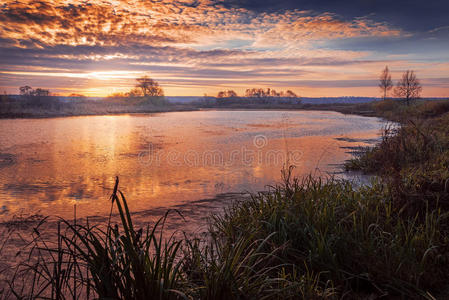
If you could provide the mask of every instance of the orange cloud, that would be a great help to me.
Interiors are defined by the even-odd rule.
[[[292,43],[313,39],[364,36],[374,36],[397,35],[399,31],[390,29],[385,25],[362,19],[351,21],[342,21],[330,14],[306,16],[306,12],[294,11],[282,14],[276,13],[258,15],[242,9],[227,9],[221,6],[211,5],[206,1],[200,1],[194,6],[172,1],[161,2],[157,1],[73,1],[57,0],[49,2],[37,1],[15,1],[7,0],[0,11],[0,16],[2,20],[0,38],[15,40],[17,47],[41,47],[45,45],[99,45],[103,46],[120,45],[167,45],[182,44],[189,45],[214,43],[218,40],[247,39],[259,43],[287,42]]]
[[[85,91],[94,95],[110,94],[109,85],[124,91],[133,85],[133,78],[144,72],[149,72],[163,84],[167,94],[195,94],[212,93],[223,88],[243,89],[248,86],[287,87],[312,94],[311,89],[315,87],[321,92],[347,89],[347,94],[351,94],[351,83],[355,91],[368,91],[371,78],[377,78],[378,71],[388,63],[395,70],[402,70],[411,64],[401,56],[388,59],[384,57],[373,58],[373,53],[368,51],[335,50],[317,46],[320,42],[337,41],[341,39],[368,38],[392,38],[406,35],[401,30],[366,18],[344,20],[331,13],[317,14],[307,11],[294,10],[268,13],[258,13],[241,8],[227,8],[206,0],[190,1],[155,0],[151,1],[131,0],[59,0],[45,1],[23,0],[6,0],[0,6],[0,78],[10,90],[31,81],[41,86],[66,93]],[[418,71],[422,70],[427,78],[438,77],[447,70],[447,66],[435,66],[438,73],[431,73],[424,64],[415,64]],[[377,94],[376,84],[370,90],[373,96]],[[38,82],[43,82],[51,86],[44,86]]]

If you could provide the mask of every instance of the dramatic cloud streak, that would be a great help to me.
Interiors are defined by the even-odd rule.
[[[389,49],[362,47],[371,42],[397,44],[406,39],[411,40],[415,34],[368,16],[343,17],[330,11],[305,10],[300,7],[286,10],[257,10],[216,1],[139,1],[103,0],[87,1],[67,0],[41,1],[7,1],[0,5],[0,86],[13,93],[18,86],[29,82],[62,93],[79,92],[102,95],[129,88],[134,77],[146,72],[160,81],[169,95],[212,93],[224,87],[243,89],[248,86],[259,85],[292,88],[303,94],[311,94],[311,88],[316,87],[327,93],[335,93],[335,88],[346,88],[346,94],[365,93],[369,84],[385,64],[391,64],[398,72],[412,65],[440,92],[445,82],[443,73],[449,70],[446,58],[440,56],[437,71],[432,72],[425,67],[427,57],[410,60],[408,52],[388,53]],[[435,36],[446,30],[443,25],[428,32]],[[368,94],[376,96],[375,86]],[[353,45],[354,51],[347,45]]]

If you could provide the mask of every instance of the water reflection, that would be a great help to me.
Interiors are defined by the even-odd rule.
[[[336,171],[339,163],[350,157],[350,147],[370,144],[376,139],[382,124],[379,119],[344,115],[332,112],[234,111],[200,111],[196,112],[182,112],[147,115],[94,116],[47,119],[34,119],[0,120],[0,218],[21,212],[40,212],[46,215],[71,216],[73,204],[77,203],[79,216],[96,215],[105,215],[109,207],[108,199],[115,175],[120,176],[122,189],[128,197],[132,211],[145,211],[158,207],[171,207],[196,200],[213,197],[221,193],[261,190],[279,179],[281,166],[286,162],[295,164],[298,176],[312,172],[320,175]]]

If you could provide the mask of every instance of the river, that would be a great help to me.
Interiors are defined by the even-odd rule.
[[[109,198],[116,176],[120,177],[120,188],[127,197],[131,210],[145,219],[145,215],[157,215],[169,208],[185,209],[187,215],[196,213],[202,216],[227,204],[242,193],[265,190],[267,186],[280,181],[280,171],[284,165],[295,165],[295,175],[300,176],[312,173],[316,176],[324,176],[341,171],[341,164],[351,156],[350,152],[353,147],[372,145],[377,139],[384,123],[381,119],[323,111],[205,111],[160,113],[156,114],[70,117],[42,119],[0,119],[0,219],[4,220],[19,215],[38,214],[71,218],[76,204],[78,217],[103,217],[109,213]],[[347,176],[343,173],[336,176]]]

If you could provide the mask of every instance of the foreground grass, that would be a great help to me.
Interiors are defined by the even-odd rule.
[[[104,229],[87,224],[81,225],[62,222],[57,247],[46,247],[36,239],[35,257],[41,258],[31,263],[23,264],[16,272],[16,278],[28,276],[28,287],[19,289],[13,279],[10,292],[20,297],[63,299],[68,298],[137,299],[360,299],[368,297],[424,298],[433,299],[448,288],[449,246],[449,214],[440,208],[420,210],[412,214],[395,201],[392,191],[382,182],[374,180],[371,187],[354,188],[350,182],[331,179],[325,181],[308,177],[302,180],[289,177],[289,172],[284,172],[284,185],[273,187],[269,192],[253,195],[252,200],[236,203],[227,209],[224,214],[211,217],[209,238],[205,240],[190,238],[179,240],[162,235],[165,217],[152,227],[134,229],[125,198],[116,187],[111,199],[119,212],[122,224],[110,224]]]

